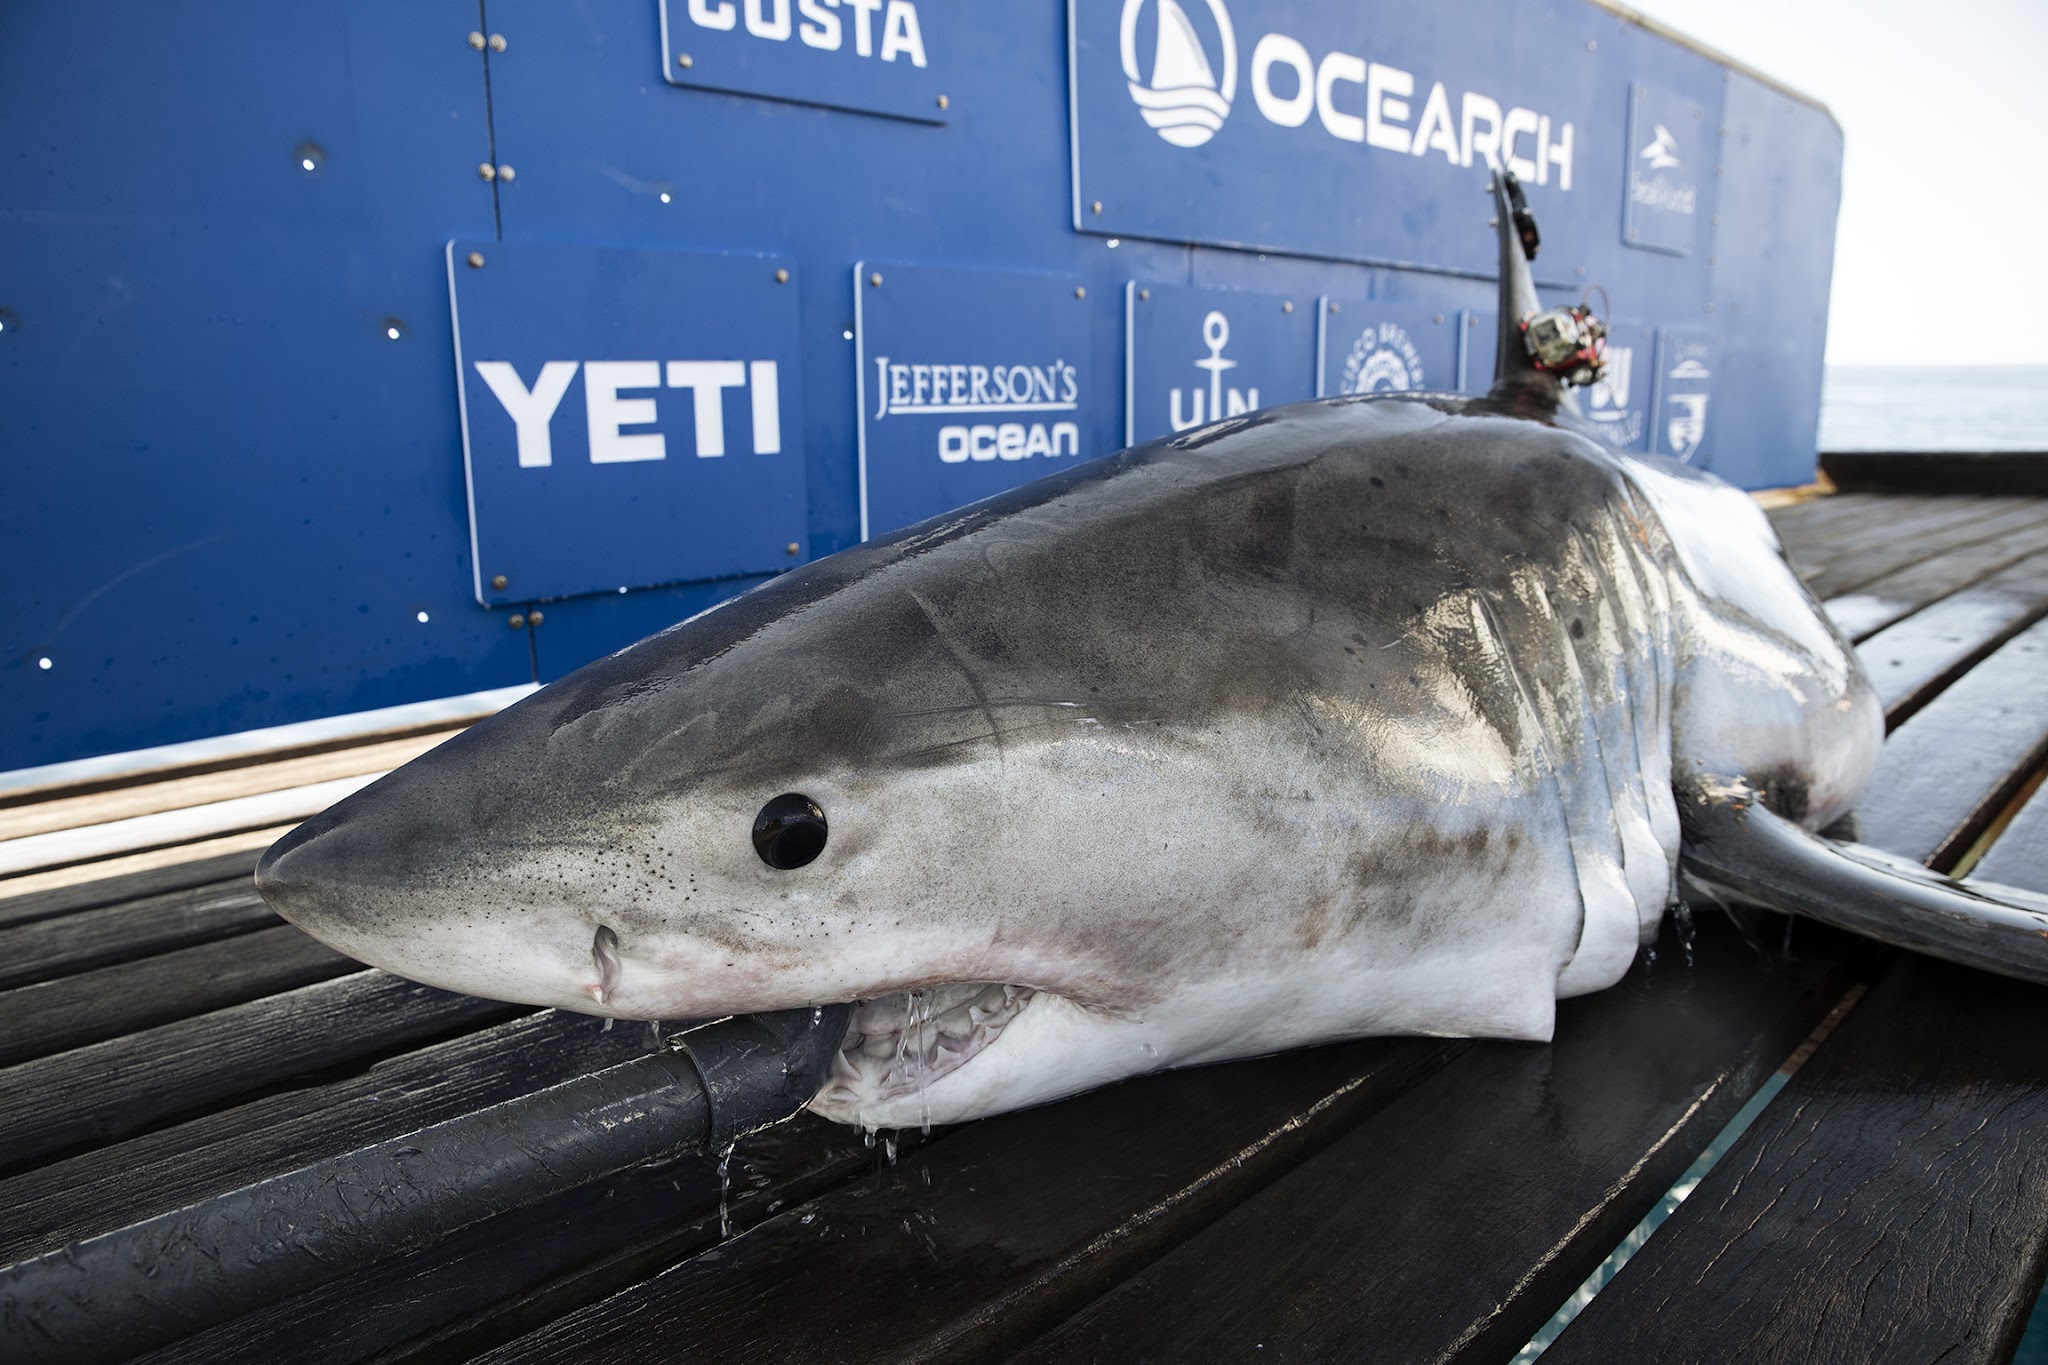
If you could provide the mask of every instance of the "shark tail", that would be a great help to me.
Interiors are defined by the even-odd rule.
[[[2048,985],[2048,895],[1992,883],[1960,882],[1878,849],[1823,838],[1751,801],[1707,800],[1683,804],[1685,835],[1682,868],[1696,880],[1739,899],[1819,921],[1898,947],[2025,981]]]

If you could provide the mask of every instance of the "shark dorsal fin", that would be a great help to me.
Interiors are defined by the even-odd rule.
[[[1541,310],[1530,267],[1538,242],[1535,224],[1513,173],[1502,168],[1494,174],[1492,188],[1495,201],[1499,248],[1498,324],[1495,374],[1490,397],[1522,410],[1535,409],[1553,413],[1562,401],[1562,385],[1555,374],[1538,369],[1524,339],[1523,324]]]

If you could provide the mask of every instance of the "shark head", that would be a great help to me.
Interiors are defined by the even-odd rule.
[[[681,1019],[845,1001],[863,1002],[821,1111],[879,1127],[994,1113],[1170,1066],[1379,1031],[1543,1037],[1579,930],[1570,887],[1554,887],[1563,912],[1504,920],[1488,910],[1506,887],[1528,886],[1530,842],[1549,837],[1499,808],[1519,797],[1513,757],[1496,741],[1443,743],[1473,723],[1471,696],[1428,642],[1389,623],[1442,593],[1365,540],[1332,557],[1299,522],[1342,507],[1320,481],[1341,477],[1424,515],[1428,483],[1342,459],[1346,433],[1433,440],[1447,415],[1413,404],[1286,409],[1103,461],[803,568],[558,681],[305,823],[264,856],[257,885],[280,913],[344,952],[419,981],[480,995],[626,1018]],[[1356,607],[1332,607],[1321,581],[1372,584]],[[1385,696],[1384,715],[1343,698]]]

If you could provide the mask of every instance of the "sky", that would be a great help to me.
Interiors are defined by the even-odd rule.
[[[1845,166],[1827,352],[1830,364],[2048,364],[2048,181],[2048,0],[1623,0],[1634,8],[1827,104],[1845,132]]]

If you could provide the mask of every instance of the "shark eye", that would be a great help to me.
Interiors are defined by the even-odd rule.
[[[817,858],[826,844],[828,825],[822,809],[808,797],[800,794],[787,793],[773,799],[763,806],[754,823],[752,838],[757,852],[765,863],[779,870],[791,870],[808,864]]]

